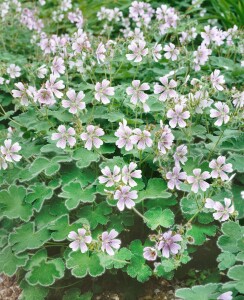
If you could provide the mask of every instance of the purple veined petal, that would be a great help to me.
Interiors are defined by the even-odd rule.
[[[193,170],[193,174],[197,177],[199,177],[201,173],[201,169],[198,168]]]
[[[204,171],[201,176],[201,178],[205,180],[206,179],[212,178],[211,177],[211,176],[209,172],[208,171]]]
[[[65,108],[69,108],[70,106],[70,101],[66,100],[62,100],[62,106]]]
[[[215,170],[214,169],[211,173],[212,178],[218,178],[219,177],[219,173]]]
[[[219,156],[217,159],[217,163],[218,165],[222,165],[225,164],[226,157],[224,156]]]
[[[230,207],[232,203],[231,199],[227,198],[224,198],[224,202],[226,207]]]
[[[187,176],[187,179],[188,183],[192,184],[195,180],[195,177],[193,176]]]
[[[174,234],[176,235],[172,236],[171,240],[175,242],[183,241],[182,240],[182,238],[180,234]]]
[[[109,179],[103,176],[100,176],[98,177],[99,183],[104,184],[104,183],[108,182]]]
[[[215,202],[216,201],[211,200],[213,199],[207,198],[205,204],[205,208],[209,208],[210,209],[214,208]]]
[[[168,84],[168,77],[164,76],[162,77],[159,78],[159,79],[161,83],[165,86],[169,85]]]
[[[76,143],[76,139],[73,137],[68,137],[67,141],[70,147],[73,147]]]
[[[86,230],[84,228],[80,228],[79,230],[78,228],[78,233],[80,236],[84,236],[86,234]]]
[[[130,61],[135,59],[136,55],[135,57],[135,54],[126,54],[126,58]]]
[[[114,229],[112,229],[109,234],[109,236],[108,234],[109,239],[113,239],[118,236],[118,232]]]
[[[57,145],[58,148],[65,149],[66,145],[66,140],[67,139],[63,138],[59,140],[56,145]]]
[[[202,191],[206,191],[209,187],[209,185],[206,181],[200,180],[199,183],[199,185]]]
[[[115,249],[119,249],[121,244],[121,241],[119,239],[115,239],[111,241],[110,245]]]
[[[80,244],[78,240],[74,241],[69,244],[69,246],[73,251],[77,251],[79,248]]]
[[[107,231],[106,231],[102,233],[102,239],[103,241],[107,239],[109,235]]]
[[[215,220],[218,220],[222,218],[223,214],[223,212],[215,212],[217,213],[213,213],[213,216]]]
[[[193,183],[191,190],[195,193],[197,193],[199,188],[199,186],[197,182]]]
[[[140,80],[133,80],[132,83],[133,89],[134,87],[133,91],[139,87],[140,85]]]
[[[96,148],[100,148],[103,143],[104,142],[100,139],[96,137],[94,137],[93,140],[93,144]]]
[[[225,164],[222,168],[223,171],[228,173],[233,172],[233,168],[231,163],[226,163],[228,164]]]
[[[163,92],[164,90],[164,89],[161,85],[157,84],[155,84],[154,87],[154,94],[159,94]]]
[[[92,140],[89,136],[85,144],[85,148],[88,150],[91,150],[93,145]]]
[[[174,180],[169,180],[167,185],[169,189],[173,190],[175,185],[175,184]]]
[[[78,236],[78,235],[75,231],[71,231],[68,235],[68,238],[71,239],[75,240]]]
[[[82,133],[80,136],[80,138],[84,141],[88,139],[88,134],[86,133]]]
[[[186,123],[183,119],[179,118],[178,121],[179,127],[183,128],[186,127]]]
[[[222,171],[221,170],[219,174],[222,181],[227,181],[229,179],[228,175],[225,175],[227,174]]]
[[[181,248],[181,246],[179,244],[175,243],[174,243],[170,245],[170,252],[174,254],[177,254]]]
[[[142,60],[142,56],[140,55],[136,55],[136,58],[135,56],[134,62],[141,62]]]
[[[74,128],[70,127],[69,129],[68,127],[67,133],[70,135],[75,135],[75,131]]]
[[[77,113],[77,108],[75,107],[71,107],[69,110],[70,113],[75,114]]]
[[[4,144],[7,149],[10,149],[12,142],[12,140],[10,139],[8,139],[4,141]]]
[[[217,203],[216,201],[213,208],[218,211],[224,211],[224,206],[222,204],[221,202],[220,204],[219,200]]]
[[[217,120],[214,124],[219,127],[222,126],[223,122],[223,120],[224,119],[221,118],[217,119]]]
[[[92,241],[92,237],[90,236],[85,236],[84,239],[85,243],[86,243],[90,244]]]
[[[162,256],[166,258],[169,258],[170,253],[168,245],[164,245],[163,249],[162,250]]]
[[[125,203],[124,200],[122,200],[120,199],[117,204],[118,209],[121,211],[123,211],[125,207]]]
[[[111,176],[111,171],[107,165],[106,167],[101,170],[102,174],[104,174],[106,176]]]
[[[66,134],[66,127],[63,125],[59,125],[57,129],[58,129],[59,132],[64,134],[65,132]]]
[[[134,91],[135,90],[131,87],[128,87],[126,90],[127,95],[133,95]]]
[[[60,133],[53,133],[51,137],[52,140],[57,140],[61,138],[62,136],[62,134]]]
[[[113,256],[114,255],[114,251],[110,245],[106,244],[105,249],[108,255]]]
[[[215,159],[213,160],[209,163],[209,167],[213,169],[217,167],[217,163]]]
[[[178,119],[174,118],[169,121],[169,125],[173,128],[175,128],[177,124],[177,120]]]
[[[87,246],[84,242],[80,242],[80,249],[81,253],[84,253],[88,251],[88,247]]]
[[[140,88],[142,91],[146,90],[150,90],[150,87],[148,83],[143,83]]]
[[[229,213],[225,212],[227,213],[223,213],[222,217],[220,221],[223,222],[229,219]]]
[[[21,145],[20,147],[19,143],[14,143],[11,148],[12,153],[13,152],[17,152],[21,150]]]
[[[81,91],[77,94],[76,99],[76,101],[81,101],[85,96],[84,92],[82,91]]]
[[[13,160],[17,162],[21,160],[20,159],[23,157],[20,155],[12,153],[11,155]]]

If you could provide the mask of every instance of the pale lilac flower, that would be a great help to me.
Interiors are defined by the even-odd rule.
[[[24,106],[28,106],[29,104],[27,92],[26,87],[22,84],[24,83],[19,82],[14,84],[16,85],[15,86],[20,90],[12,90],[13,97],[16,98],[20,98],[20,104]]]
[[[210,117],[213,118],[217,118],[217,120],[214,124],[217,126],[222,126],[223,122],[224,124],[228,123],[228,122],[230,118],[228,114],[229,112],[229,108],[227,104],[221,102],[217,102],[216,104],[215,102],[215,108],[216,106],[217,110],[215,109],[211,109],[210,112]]]
[[[144,40],[144,36],[143,33],[140,28],[135,28],[135,30],[134,31],[130,31],[128,35],[128,37],[132,38],[134,42],[139,42],[140,40]]]
[[[56,49],[56,43],[54,39],[43,38],[43,40],[42,38],[39,44],[41,48],[44,52],[44,54],[55,53]]]
[[[92,241],[92,237],[89,235],[87,235],[87,231],[83,228],[79,229],[78,230],[78,235],[75,231],[71,231],[68,236],[69,240],[70,239],[74,241],[70,243],[69,246],[73,251],[77,251],[79,248],[82,254],[88,251],[87,243],[88,244],[90,244]]]
[[[141,170],[136,170],[137,166],[137,164],[133,162],[131,162],[128,167],[125,165],[122,169],[122,180],[126,185],[129,184],[129,186],[134,187],[138,184],[132,179],[135,178],[140,178],[142,177]]]
[[[67,129],[66,128],[64,125],[59,125],[57,131],[58,129],[58,133],[53,133],[51,137],[52,140],[58,140],[58,142],[56,144],[57,147],[63,149],[65,149],[67,144],[71,147],[73,147],[74,146],[76,142],[75,135],[76,134],[74,128],[71,127]]]
[[[86,106],[85,102],[81,101],[84,99],[85,95],[83,91],[80,91],[76,96],[76,92],[72,89],[69,89],[66,94],[69,99],[70,100],[62,100],[62,106],[65,108],[69,108],[69,112],[72,114],[77,114],[79,110],[84,110]]]
[[[205,64],[208,60],[209,59],[209,55],[211,55],[212,51],[211,49],[206,48],[205,44],[201,44],[198,48],[196,52],[195,50],[193,54],[194,56],[195,70],[198,71],[200,70],[200,66]]]
[[[21,69],[20,67],[14,64],[10,64],[8,68],[7,67],[7,72],[12,79],[13,77],[13,79],[21,76],[21,72],[20,74]]]
[[[131,43],[128,47],[129,50],[133,52],[133,54],[126,54],[126,56],[129,61],[133,60],[135,62],[140,62],[142,61],[142,57],[147,55],[148,53],[148,48],[145,48],[146,44],[146,42],[142,40],[141,40],[137,42],[132,41]]]
[[[173,98],[177,96],[177,92],[173,89],[177,86],[177,82],[176,81],[172,79],[169,82],[168,77],[164,76],[165,77],[160,77],[159,79],[162,84],[163,85],[158,84],[158,83],[154,85],[154,93],[156,94],[160,94],[159,99],[159,101],[165,101],[168,99]]]
[[[138,149],[141,150],[145,149],[147,147],[152,147],[153,142],[151,138],[150,139],[151,134],[150,132],[146,130],[142,130],[138,128],[137,128],[133,130],[133,135],[131,136],[131,140],[133,144],[136,144]]]
[[[162,51],[162,47],[161,45],[156,43],[153,48],[152,51],[152,55],[155,62],[158,62],[162,57],[161,53],[160,52]]]
[[[21,147],[18,142],[17,142],[13,144],[11,139],[8,139],[4,141],[4,146],[1,146],[1,152],[4,159],[5,160],[8,162],[15,162],[13,161],[19,162],[22,157],[21,155],[17,154],[21,149]]]
[[[232,165],[231,163],[226,164],[225,162],[226,158],[225,156],[219,156],[218,158],[213,160],[209,163],[209,167],[214,170],[211,173],[212,178],[218,178],[220,177],[222,181],[225,181],[229,179],[229,178],[226,173],[226,172],[228,173],[233,172]]]
[[[169,258],[171,254],[174,255],[176,255],[179,251],[181,248],[181,247],[177,242],[183,241],[182,240],[182,238],[180,234],[173,234],[173,232],[172,231],[168,231],[161,235],[160,241],[158,244],[158,250],[162,250],[162,256],[166,258]]]
[[[219,91],[222,91],[224,89],[222,85],[225,83],[224,76],[222,75],[220,75],[220,70],[214,70],[214,71],[210,76],[210,80],[212,84],[213,88],[214,88]]]
[[[108,96],[113,96],[114,94],[114,87],[110,87],[110,81],[105,79],[101,81],[103,82],[102,83],[98,82],[96,83],[95,88],[95,99],[98,101],[104,103],[102,104],[106,104],[110,103]]]
[[[177,58],[179,54],[179,50],[175,48],[175,45],[171,43],[167,44],[169,45],[164,45],[166,46],[162,49],[166,52],[164,55],[165,58],[167,59],[171,59],[173,61],[177,60]]]
[[[160,122],[160,136],[158,142],[158,149],[161,153],[162,154],[166,154],[166,150],[172,149],[171,148],[173,143],[174,137],[174,136],[171,131],[171,130],[168,125],[165,125],[165,127],[161,121]]]
[[[227,291],[229,292],[226,292],[222,294],[219,296],[218,296],[217,300],[232,300],[233,299],[232,295],[232,291]]]
[[[45,86],[47,90],[50,90],[58,99],[62,98],[63,94],[60,90],[64,89],[65,87],[63,83],[63,80],[56,81],[58,77],[55,75],[51,74],[50,77],[50,79],[46,82]]]
[[[42,88],[43,89],[38,90],[36,94],[36,98],[40,104],[47,105],[51,105],[55,104],[56,101],[51,90]]]
[[[210,107],[213,102],[213,100],[209,98],[208,93],[200,90],[201,91],[197,91],[194,95],[190,93],[189,96],[189,98],[193,100],[193,104],[195,107],[196,114],[197,113],[202,114],[204,109],[207,107]]]
[[[177,147],[175,152],[173,156],[174,160],[175,160],[175,164],[178,166],[180,166],[180,163],[184,165],[187,160],[187,155],[186,157],[187,151],[188,153],[187,146],[183,144]]]
[[[232,97],[234,98],[233,103],[233,105],[237,108],[243,108],[244,106],[244,92],[239,92],[235,93]]]
[[[137,191],[131,191],[130,192],[131,188],[130,186],[123,186],[121,187],[115,191],[114,195],[114,199],[117,200],[118,200],[117,205],[118,209],[121,211],[123,211],[125,207],[129,209],[130,209],[135,206],[135,202],[133,200],[138,198],[138,196]]]
[[[46,74],[47,74],[48,70],[46,67],[46,65],[44,65],[40,66],[37,70],[37,77],[42,79],[45,78]]]
[[[125,147],[125,150],[128,151],[132,150],[133,146],[132,139],[131,137],[133,133],[132,129],[128,126],[127,127],[127,122],[124,118],[123,120],[123,123],[119,122],[119,127],[115,133],[115,136],[119,138],[116,142],[116,144],[118,148],[122,148]]]
[[[180,184],[183,182],[180,180],[184,180],[188,177],[187,176],[186,172],[180,172],[181,168],[177,166],[175,166],[172,172],[168,172],[166,175],[166,178],[169,180],[167,186],[168,184],[168,188],[172,190],[175,188],[179,190],[180,190]]]
[[[65,69],[64,62],[63,58],[59,57],[55,57],[52,63],[52,65],[51,69],[54,76],[59,77],[60,77],[60,74],[64,74],[65,73]]]
[[[4,157],[5,156],[0,155],[0,171],[1,169],[6,170],[8,166],[6,161]]]
[[[102,128],[96,126],[90,125],[89,124],[86,128],[86,132],[83,132],[80,136],[80,138],[84,141],[86,141],[85,146],[86,149],[91,150],[93,146],[94,147],[98,149],[99,148],[100,148],[103,143],[103,142],[99,137],[103,136],[105,134]]]
[[[110,256],[114,255],[114,250],[112,249],[119,249],[121,244],[121,242],[119,239],[115,239],[118,235],[119,233],[115,230],[113,229],[109,232],[106,231],[102,233],[102,244],[101,249],[104,253],[106,251]]]
[[[140,84],[140,80],[133,80],[132,83],[132,87],[128,87],[126,90],[127,95],[131,95],[132,96],[130,100],[131,102],[132,103],[136,105],[138,101],[145,103],[146,101],[149,97],[144,91],[149,90],[150,88],[148,83],[146,83]]]
[[[201,36],[204,40],[204,44],[207,45],[208,45],[213,41],[215,40],[217,34],[217,30],[216,26],[212,28],[210,28],[210,25],[208,25],[204,27],[205,32],[201,32]]]
[[[225,207],[221,202],[218,201],[216,202],[209,198],[206,199],[205,207],[209,209],[213,209],[217,212],[213,213],[213,215],[214,219],[222,222],[227,220],[229,219],[229,215],[233,213],[234,211],[234,205],[230,205],[232,204],[231,199],[227,198],[224,198]]]
[[[178,124],[180,128],[186,127],[186,123],[184,120],[189,118],[190,116],[190,115],[189,111],[183,111],[184,109],[185,108],[181,105],[179,105],[177,104],[174,109],[175,110],[171,109],[167,112],[167,117],[172,119],[169,121],[169,125],[173,128],[175,128],[177,125]]]
[[[151,261],[155,261],[157,258],[157,250],[155,248],[151,247],[145,247],[143,250],[143,256],[146,260]]]
[[[105,60],[106,56],[105,57],[106,50],[105,45],[101,42],[98,46],[98,47],[96,51],[96,57],[99,65],[102,61],[102,64]]]
[[[201,169],[197,168],[198,169],[194,169],[193,172],[194,176],[188,176],[187,179],[188,183],[192,184],[191,190],[195,193],[197,193],[199,189],[199,187],[202,191],[206,191],[209,187],[209,184],[204,180],[211,178],[211,176],[209,172],[205,171],[201,173]]]
[[[106,168],[101,169],[101,171],[104,176],[100,176],[98,177],[99,181],[99,183],[103,184],[106,183],[105,187],[110,187],[114,185],[115,183],[120,181],[121,178],[120,169],[116,164],[113,169],[113,171],[112,172],[108,166],[104,167]]]

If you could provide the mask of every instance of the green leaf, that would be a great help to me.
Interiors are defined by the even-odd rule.
[[[227,276],[231,279],[235,280],[236,286],[235,284],[235,288],[241,293],[244,293],[244,265],[238,265],[230,268],[227,274]]]
[[[217,291],[219,287],[219,284],[215,284],[211,283],[203,286],[194,286],[191,288],[186,288],[178,289],[175,294],[175,295],[181,299],[186,300],[205,300],[216,299],[215,294]]]
[[[174,224],[174,213],[169,209],[162,210],[160,207],[154,207],[146,212],[144,215],[145,216],[147,220],[146,220],[148,227],[154,230],[159,226],[165,227],[168,228]]]
[[[53,259],[49,260],[47,260],[47,254],[46,250],[40,250],[32,257],[28,266],[27,267],[28,271],[25,276],[26,281],[31,285],[35,285],[48,286],[52,285],[55,281],[57,279],[63,278],[64,274],[65,266],[63,260],[60,258]]]
[[[30,186],[28,190],[28,194],[26,197],[25,202],[33,205],[31,206],[38,212],[40,211],[45,200],[51,198],[53,194],[53,190],[45,185],[44,183],[39,183],[39,182],[34,185]]]
[[[15,255],[12,250],[10,246],[6,246],[0,253],[0,273],[3,273],[10,277],[14,275],[19,267],[24,266],[26,263],[28,259],[28,255],[26,254]]]
[[[96,162],[98,161],[100,157],[99,154],[88,150],[84,148],[80,148],[76,150],[75,150],[73,154],[72,153],[72,157],[75,161],[76,159],[76,164],[78,168],[85,168],[89,166],[92,162]]]
[[[141,282],[144,282],[148,280],[152,273],[152,272],[151,268],[147,265],[146,266],[145,260],[143,256],[143,248],[142,244],[140,240],[134,240],[130,245],[130,249],[132,254],[131,261],[127,268],[127,272],[129,276],[136,279]]]
[[[82,253],[79,251],[77,252],[70,252],[70,253],[66,262],[66,264],[67,268],[72,270],[71,271],[72,275],[79,278],[83,278],[84,277],[88,274],[93,277],[96,277],[101,275],[105,272],[105,268],[102,266],[99,258],[96,253],[92,253],[90,256],[86,253]]]
[[[146,189],[138,193],[138,198],[136,201],[136,202],[140,202],[145,199],[154,199],[169,198],[171,195],[171,193],[165,191],[167,188],[167,184],[163,179],[157,178],[151,178],[153,179],[149,179]]]
[[[96,206],[93,208],[92,209],[91,205],[87,206],[81,208],[77,214],[80,217],[88,220],[90,225],[91,229],[95,229],[96,228],[98,224],[105,225],[107,224],[109,220],[108,215],[112,212],[112,208],[105,202],[102,202]]]
[[[77,208],[80,202],[86,203],[95,201],[95,187],[88,188],[84,190],[82,190],[81,185],[77,182],[72,182],[62,187],[62,192],[58,196],[67,199],[65,202],[66,207],[70,210]]]
[[[15,228],[15,231],[9,235],[9,242],[12,247],[13,251],[18,254],[18,253],[22,252],[27,249],[36,249],[43,245],[44,243],[50,239],[50,235],[49,231],[45,228],[42,229],[38,231],[35,231],[34,223],[30,222],[25,224],[24,224],[19,227]]]
[[[48,289],[44,287],[36,285],[34,286],[30,285],[24,280],[22,280],[20,284],[20,288],[22,289],[22,292],[20,296],[19,295],[19,300],[33,300],[33,294],[35,299],[36,300],[45,300],[48,293]]]
[[[52,230],[51,236],[54,241],[61,241],[66,240],[70,231],[77,231],[77,229],[81,228],[85,221],[79,220],[78,220],[74,223],[70,225],[69,220],[69,215],[66,214],[57,219],[50,222],[47,226],[47,227],[51,232]]]
[[[223,235],[219,237],[219,238],[217,242],[218,247],[223,251],[234,253],[238,252],[240,250],[238,246],[238,240],[242,238],[242,233],[241,228],[239,224],[231,221],[227,222],[226,222],[222,225],[222,229]]]
[[[206,240],[207,236],[213,236],[217,233],[216,232],[217,227],[214,225],[207,225],[193,224],[191,229],[187,231],[187,235],[191,236],[194,240],[193,244],[196,245],[202,245]]]
[[[22,186],[18,186],[12,185],[14,186],[10,186],[8,190],[4,190],[0,191],[0,207],[1,215],[6,217],[10,219],[14,219],[19,218],[24,221],[28,221],[30,218],[33,212],[30,204],[25,203],[26,189]]]
[[[130,251],[126,248],[121,248],[120,250],[116,252],[113,256],[110,256],[105,253],[100,253],[99,256],[101,264],[105,269],[109,269],[113,268],[117,269],[122,268],[129,263],[129,259],[130,260],[132,255]]]
[[[232,164],[234,170],[238,171],[236,172],[244,173],[244,156],[240,154],[233,154],[228,158],[227,162]]]
[[[235,260],[235,255],[229,252],[225,252],[221,253],[217,258],[218,263],[219,262],[218,266],[220,270],[230,269],[229,268],[234,265],[236,258]]]

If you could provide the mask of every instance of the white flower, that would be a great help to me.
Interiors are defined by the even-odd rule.
[[[20,74],[21,69],[20,67],[14,64],[10,64],[10,65],[7,69],[7,73],[9,74],[11,78],[16,78],[21,76],[21,72]]]
[[[93,148],[91,147],[100,148],[103,143],[103,142],[99,137],[103,136],[105,134],[102,128],[93,126],[94,125],[88,125],[86,128],[86,132],[82,133],[80,136],[80,138],[84,141],[86,141],[85,146],[86,149],[90,150]]]
[[[80,91],[76,96],[76,92],[72,89],[69,89],[66,94],[69,99],[70,100],[62,100],[62,106],[65,108],[69,108],[69,112],[72,114],[77,114],[79,110],[84,110],[86,106],[85,102],[82,101],[85,96],[84,92],[82,91]]]
[[[214,124],[217,126],[221,126],[224,122],[224,124],[228,123],[228,122],[230,118],[228,114],[229,112],[229,108],[227,104],[221,102],[217,102],[216,104],[215,102],[215,108],[216,106],[217,110],[215,109],[211,109],[210,112],[210,117],[213,118],[217,118],[217,120]]]
[[[165,58],[167,59],[171,59],[173,61],[177,60],[177,58],[179,54],[179,50],[175,48],[175,45],[171,43],[167,44],[169,45],[164,45],[166,46],[162,49],[167,52],[164,55]]]
[[[210,76],[210,80],[213,86],[213,88],[218,89],[216,90],[222,91],[224,89],[222,85],[225,83],[224,76],[222,75],[220,75],[220,70],[214,70],[214,71]]]
[[[102,104],[106,104],[110,103],[108,96],[113,96],[114,94],[114,87],[109,87],[110,83],[110,81],[105,79],[101,81],[103,82],[102,83],[98,82],[96,83],[95,88],[95,99],[98,101],[104,103]]]
[[[142,61],[142,57],[147,55],[148,53],[148,48],[145,48],[146,44],[146,42],[142,40],[141,40],[137,42],[133,41],[131,43],[127,48],[133,52],[133,54],[126,54],[126,56],[129,61],[133,60],[135,62],[140,62]]]

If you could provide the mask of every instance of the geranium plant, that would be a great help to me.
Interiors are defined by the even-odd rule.
[[[235,284],[211,284],[204,290],[202,286],[176,292],[179,297],[189,300],[202,293],[202,299],[238,299],[238,293],[243,293],[243,264],[240,221],[244,216],[242,192],[244,165],[244,135],[242,130],[244,98],[243,85],[243,31],[236,26],[224,30],[218,22],[204,18],[205,10],[193,1],[182,8],[154,2],[150,4],[145,2],[127,1],[125,7],[102,7],[97,11],[96,22],[88,21],[75,1],[39,1],[38,5],[11,0],[1,3],[1,27],[8,26],[10,34],[14,32],[13,25],[18,27],[22,51],[12,54],[5,29],[0,34],[3,41],[0,74],[0,111],[1,115],[0,180],[1,240],[0,271],[8,276],[19,275],[22,299],[51,299],[54,288],[82,282],[86,276],[97,277],[109,272],[117,277],[121,272],[143,283],[151,277],[173,278],[175,270],[181,268],[191,260],[193,254],[209,239],[217,235],[221,225],[224,236],[219,237],[218,244],[223,252],[218,258],[222,270],[230,268],[227,275]],[[67,290],[63,299],[73,299],[74,290]],[[238,240],[232,228],[236,227],[239,233]],[[29,39],[25,45],[23,35]],[[92,298],[88,292],[84,299]],[[240,251],[237,259],[233,256]]]

